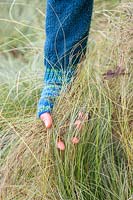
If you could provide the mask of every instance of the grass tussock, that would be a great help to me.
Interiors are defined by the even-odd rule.
[[[2,200],[89,200],[123,200],[132,199],[133,191],[133,173],[132,169],[133,165],[133,124],[132,111],[133,107],[132,90],[131,46],[131,3],[119,3],[113,7],[103,8],[99,7],[99,3],[96,4],[94,19],[89,41],[89,50],[86,60],[79,67],[79,73],[73,85],[67,94],[63,94],[59,97],[53,112],[54,122],[54,127],[50,130],[46,130],[40,121],[36,119],[35,112],[37,103],[42,85],[43,72],[41,67],[42,63],[42,47],[37,46],[44,40],[38,36],[42,34],[34,30],[30,27],[25,30],[22,24],[20,31],[15,32],[16,36],[14,41],[14,37],[6,39],[7,43],[1,47],[0,80],[0,118],[1,156],[0,167],[1,171],[0,184],[1,191],[0,195]],[[84,124],[80,137],[80,143],[76,146],[72,145],[70,141],[72,136],[80,134],[74,129],[73,124],[80,110],[90,115],[89,121]],[[65,132],[64,138],[66,147],[65,153],[58,152],[55,146],[57,135]],[[37,45],[36,38],[39,38]],[[17,40],[22,42],[16,42]]]

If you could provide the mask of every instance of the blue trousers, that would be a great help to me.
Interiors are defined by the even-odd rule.
[[[68,82],[75,70],[76,65],[78,64],[85,53],[90,26],[92,14],[93,6],[93,0],[47,0],[46,15],[46,38],[44,50],[44,59],[45,69],[44,82],[48,83],[52,82],[57,83],[62,81],[57,77],[62,77],[62,70],[64,73],[68,73]],[[55,70],[58,74],[58,76],[55,75]]]

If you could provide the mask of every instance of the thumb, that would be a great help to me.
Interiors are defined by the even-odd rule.
[[[51,128],[52,124],[52,117],[50,113],[46,112],[46,113],[41,114],[40,118],[44,123],[46,127],[47,128]]]

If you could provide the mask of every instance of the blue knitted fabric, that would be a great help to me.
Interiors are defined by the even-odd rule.
[[[38,106],[38,118],[42,114],[46,112],[51,113],[53,108],[54,103],[56,98],[60,93],[63,85],[69,84],[73,79],[76,74],[76,67],[84,55],[86,51],[86,47],[87,43],[91,20],[93,5],[93,0],[47,0],[46,15],[46,38],[44,50],[44,63],[45,67],[44,78],[44,86]]]

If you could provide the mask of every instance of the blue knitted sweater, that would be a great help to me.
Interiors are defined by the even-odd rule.
[[[72,79],[76,72],[76,67],[79,62],[84,55],[86,51],[86,47],[87,43],[91,20],[93,5],[93,0],[47,0],[46,15],[46,37],[44,51],[44,66],[45,64],[44,82],[45,86],[44,86],[38,108],[39,108],[38,115],[40,115],[45,112],[51,112],[53,105],[51,98],[58,96],[62,86],[62,82],[69,83]],[[50,102],[51,99],[51,104]]]

